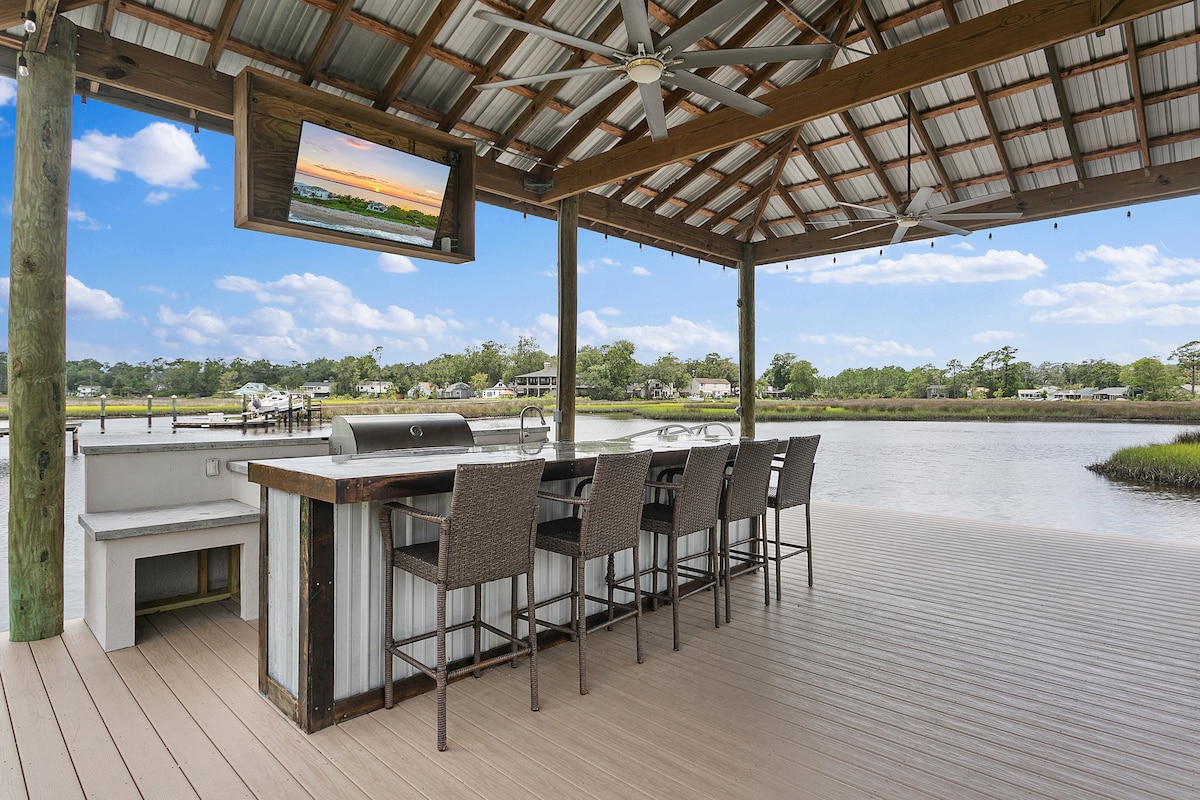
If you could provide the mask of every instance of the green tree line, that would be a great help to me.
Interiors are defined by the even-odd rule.
[[[538,371],[553,358],[531,337],[520,337],[515,345],[488,341],[453,354],[442,354],[422,363],[380,363],[381,347],[360,356],[276,364],[264,359],[154,359],[148,362],[106,364],[93,359],[66,362],[67,391],[76,394],[80,386],[97,386],[110,397],[161,394],[196,397],[215,396],[232,391],[248,381],[294,390],[307,382],[330,381],[333,395],[353,397],[360,382],[389,381],[399,395],[421,381],[440,388],[462,381],[478,392],[501,381],[510,384],[517,375]],[[927,364],[909,369],[898,366],[848,368],[825,377],[809,362],[789,352],[776,354],[755,386],[760,395],[770,388],[786,397],[889,398],[925,398],[931,385],[952,398],[982,393],[995,397],[1014,397],[1018,390],[1051,385],[1061,388],[1129,386],[1133,393],[1145,399],[1168,399],[1184,396],[1181,384],[1195,385],[1200,362],[1200,341],[1191,341],[1172,352],[1167,362],[1148,356],[1123,366],[1101,358],[1078,362],[1043,362],[1036,365],[1018,358],[1018,349],[1009,345],[984,353],[968,364],[955,359],[942,366]],[[701,359],[681,359],[669,353],[645,365],[634,359],[635,345],[626,339],[607,344],[580,348],[577,355],[577,381],[594,399],[623,399],[628,385],[657,379],[685,394],[692,378],[723,378],[738,385],[737,362],[714,352]],[[0,352],[0,394],[7,394],[7,352]]]

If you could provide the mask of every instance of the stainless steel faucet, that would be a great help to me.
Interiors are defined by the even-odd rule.
[[[539,406],[529,405],[522,409],[519,416],[520,430],[520,438],[521,442],[528,441],[529,435],[525,429],[525,421],[526,413],[531,411],[536,412],[542,425],[546,426],[546,421],[542,410]]]

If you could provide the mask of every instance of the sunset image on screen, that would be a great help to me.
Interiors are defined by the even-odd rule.
[[[449,166],[343,133],[305,122],[302,126],[288,221],[362,235],[430,246],[437,228],[450,170]]]

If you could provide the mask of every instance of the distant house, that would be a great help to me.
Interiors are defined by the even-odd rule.
[[[1045,386],[1035,389],[1018,389],[1018,400],[1032,400],[1055,399],[1055,394],[1058,390],[1058,387],[1050,386]]]
[[[359,382],[356,386],[356,390],[358,394],[364,394],[374,396],[381,396],[391,393],[393,386],[392,382],[386,381],[375,380]]]
[[[537,397],[553,393],[557,386],[557,371],[551,362],[544,362],[544,369],[515,376],[513,389],[517,397],[522,397],[532,396]]]
[[[720,399],[731,395],[731,383],[725,378],[693,378],[688,387],[688,394],[708,398]]]
[[[492,387],[484,388],[481,393],[481,397],[487,399],[494,399],[515,397],[515,393],[513,389],[507,386],[503,381],[499,381],[496,385]]]
[[[295,195],[308,198],[326,200],[330,198],[331,194],[329,191],[321,187],[309,185],[304,183],[294,182],[292,192]]]
[[[457,382],[451,384],[438,392],[438,399],[467,399],[475,397],[475,392],[468,384],[461,382]]]
[[[417,383],[409,389],[406,395],[409,399],[416,399],[433,397],[436,393],[436,389],[434,385],[428,382],[423,381]]]
[[[1124,386],[1122,387],[1109,387],[1097,390],[1092,396],[1093,399],[1100,400],[1107,400],[1128,399],[1129,387]]]
[[[927,385],[927,399],[932,399],[949,398],[949,387],[946,385]]]
[[[87,397],[94,397],[99,395],[102,391],[102,387],[97,385],[78,385],[76,392],[77,396],[82,398]]]
[[[1053,399],[1060,400],[1077,400],[1092,399],[1093,395],[1099,390],[1094,387],[1084,387],[1086,388],[1069,389],[1065,389],[1054,392]]]
[[[369,201],[366,205],[366,209],[369,211],[380,213],[386,212],[388,207],[384,204],[376,201]]]
[[[321,399],[330,397],[331,391],[331,381],[313,381],[303,383],[300,388],[300,392],[309,396],[315,399]]]

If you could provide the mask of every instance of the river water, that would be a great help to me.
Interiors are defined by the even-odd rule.
[[[813,491],[813,499],[966,518],[987,519],[1068,530],[1103,532],[1135,537],[1200,543],[1200,493],[1165,490],[1113,482],[1084,469],[1124,447],[1169,441],[1186,426],[1126,423],[1038,423],[833,421],[796,423],[759,423],[757,434],[760,438],[785,438],[792,435],[821,434]],[[71,456],[68,441],[66,469],[65,613],[68,619],[83,616],[83,533],[76,519],[83,510],[84,456]],[[0,613],[0,630],[8,629],[7,519],[9,483],[8,438],[0,438]],[[662,424],[647,419],[613,419],[583,416],[577,420],[576,438],[582,441],[626,436]],[[109,420],[109,435],[147,432],[144,420]],[[80,431],[81,441],[102,441],[97,421],[88,421]],[[163,420],[147,440],[170,437],[170,423]]]

